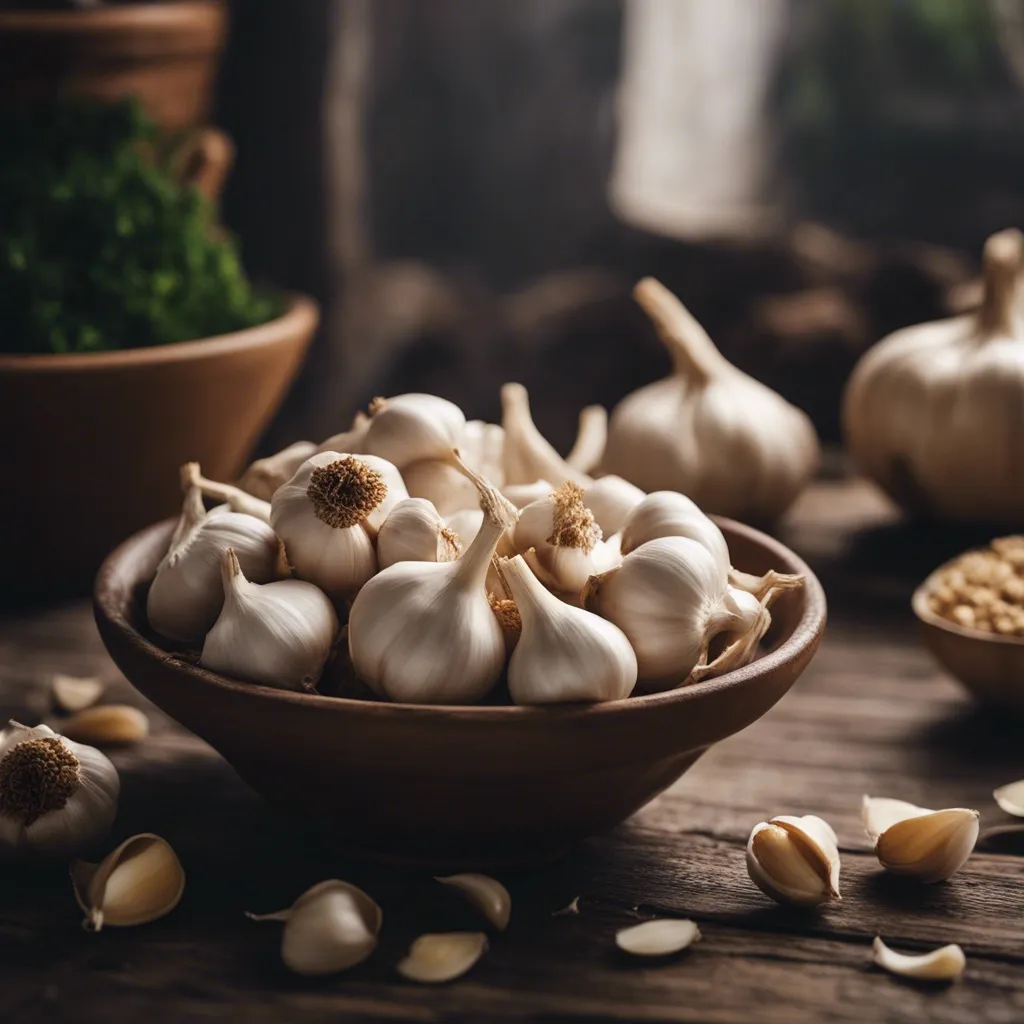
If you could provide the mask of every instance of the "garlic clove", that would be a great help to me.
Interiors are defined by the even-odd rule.
[[[450,876],[436,877],[437,881],[462,893],[487,919],[497,930],[504,931],[509,923],[511,908],[511,897],[504,885],[490,876],[473,873],[464,873]]]
[[[955,807],[895,822],[877,838],[875,853],[883,867],[894,873],[912,876],[926,883],[945,881],[966,863],[976,844],[979,832],[979,816],[977,811]]]
[[[96,707],[91,707],[76,713],[61,723],[61,731],[64,736],[74,741],[101,746],[115,746],[133,743],[145,738],[149,732],[149,722],[145,714],[138,709],[127,705],[104,705]]]
[[[1006,813],[1018,817],[1024,817],[1024,779],[1013,783],[1002,786],[993,791],[993,797],[1000,808]]]
[[[101,697],[106,687],[106,683],[98,677],[74,677],[56,673],[52,679],[51,687],[55,704],[62,710],[68,712],[81,711],[95,704]]]
[[[876,842],[882,833],[897,822],[934,813],[930,809],[919,807],[908,802],[889,798],[874,798],[864,794],[862,801],[861,817],[863,826],[872,842]]]
[[[543,479],[549,480],[557,487],[568,481],[584,487],[593,482],[590,476],[568,464],[539,432],[531,417],[528,392],[520,383],[507,383],[501,387],[502,421],[505,437],[503,460],[506,486],[524,484]]]
[[[583,501],[586,507],[590,509],[606,537],[618,533],[622,530],[628,516],[647,497],[644,491],[620,477],[615,475],[605,475],[584,488]],[[547,488],[549,492],[555,488]]]
[[[880,937],[875,937],[873,944],[873,960],[876,965],[894,974],[919,980],[942,981],[955,981],[963,975],[966,965],[966,959],[960,945],[951,944],[921,955],[899,954],[887,947]]]
[[[134,836],[126,840],[97,865],[79,861],[72,865],[71,873],[76,899],[87,916],[82,926],[91,931],[100,931],[104,925],[123,927],[144,924],[165,916],[179,903],[184,890],[185,876],[179,860],[168,843],[157,835],[147,833]]]
[[[472,968],[487,949],[487,937],[481,932],[453,932],[422,935],[413,942],[407,956],[397,964],[396,970],[405,978],[422,983],[444,983],[460,977]]]
[[[606,409],[598,404],[582,408],[579,417],[578,432],[572,448],[564,461],[574,469],[588,474],[594,471],[602,459],[606,443],[608,416]]]
[[[767,895],[778,902],[807,906],[816,906],[834,899],[840,899],[839,882],[840,860],[834,832],[826,822],[816,816],[778,816],[754,826],[747,844],[747,865],[749,877]]]
[[[701,934],[696,923],[688,919],[656,919],[619,930],[616,934],[615,940],[618,948],[633,956],[642,957],[664,957],[684,950],[700,939]]]
[[[254,461],[246,470],[239,482],[239,486],[245,491],[257,498],[269,502],[277,489],[291,478],[302,463],[317,452],[317,445],[307,441],[298,441],[272,456]],[[353,447],[345,447],[345,451],[352,451]]]

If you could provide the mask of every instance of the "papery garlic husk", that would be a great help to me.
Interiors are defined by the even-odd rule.
[[[935,883],[949,878],[966,863],[977,841],[979,832],[979,814],[975,809],[953,808],[935,811],[897,800],[865,796],[862,805],[862,822],[869,837],[875,844],[875,853],[883,867],[896,874],[914,877],[925,883]]]
[[[887,947],[880,937],[876,936],[873,942],[873,960],[876,965],[894,974],[919,980],[924,980],[948,982],[958,980],[962,975],[966,966],[966,959],[960,945],[950,944],[925,954],[915,955],[899,954]]]
[[[305,691],[312,690],[320,678],[338,632],[338,619],[331,601],[316,585],[297,580],[284,580],[260,586],[246,579],[233,552],[230,548],[224,557],[222,568],[226,597],[223,610],[204,642],[200,663],[205,668],[248,681],[282,689]]]
[[[540,433],[531,417],[528,392],[520,383],[507,383],[500,389],[503,414],[502,425],[505,433],[504,456],[505,486],[531,483],[538,480],[549,480],[556,489],[568,480],[585,487],[594,481],[589,475],[569,465]]]
[[[511,896],[503,884],[490,876],[474,873],[463,873],[454,875],[436,877],[437,881],[462,893],[486,918],[498,931],[504,931],[508,926],[511,910]]]
[[[993,791],[993,797],[1000,808],[1006,813],[1018,817],[1024,817],[1024,780],[1017,781],[1000,787]]]
[[[149,718],[140,710],[131,706],[110,704],[83,709],[60,723],[63,736],[76,741],[99,746],[115,746],[138,742],[149,734]]]
[[[401,501],[392,508],[381,527],[377,537],[377,558],[381,570],[400,561],[418,561],[441,562],[453,561],[461,555],[462,545],[458,536],[445,522],[432,503],[425,499],[412,497]]]
[[[407,956],[396,965],[396,971],[408,979],[422,983],[444,983],[460,977],[473,967],[486,950],[488,945],[486,935],[475,932],[454,932],[422,935],[414,941]]]
[[[365,585],[352,604],[349,621],[349,651],[357,674],[377,693],[393,701],[432,704],[474,704],[491,690],[505,666],[505,638],[489,603],[486,581],[494,552],[506,529],[515,522],[516,511],[494,487],[479,479],[484,521],[472,543],[458,560],[444,563],[402,562],[383,570]]]
[[[1021,442],[1021,410],[1024,406],[1024,326],[1018,312],[1022,251],[1022,234],[1013,228],[988,238],[983,259],[984,295],[980,308],[968,314],[897,330],[867,351],[851,374],[843,399],[843,423],[846,442],[857,468],[909,512],[954,520],[1004,522],[1018,526],[1024,518],[1024,446]]]
[[[648,691],[671,688],[691,678],[701,680],[748,663],[756,654],[757,644],[771,624],[770,606],[782,591],[802,585],[800,577],[779,577],[760,600],[731,587],[719,563],[702,544],[685,537],[666,537],[647,542],[626,555],[619,566],[589,579],[582,593],[583,606],[616,624],[626,634],[637,656],[641,688]],[[709,664],[707,659],[710,642],[721,632],[733,637],[724,651]]]
[[[563,603],[546,589],[531,571],[522,556],[499,560],[501,575],[509,587],[521,617],[522,631],[508,666],[508,688],[513,701],[521,705],[573,702],[600,702],[626,698],[634,688],[637,678],[637,659],[625,634],[614,624],[588,611]]]
[[[268,524],[255,517],[218,508],[208,512],[204,508],[200,491],[194,486],[186,494],[184,506],[167,553],[159,564],[147,597],[147,615],[150,626],[161,635],[183,643],[192,644],[200,642],[216,621],[224,601],[220,565],[223,554],[229,548],[234,549],[245,574],[255,582],[266,583],[286,576],[288,572],[278,537]]]
[[[301,895],[289,909],[265,915],[247,914],[249,918],[257,921],[276,920],[285,922],[282,938],[281,953],[285,965],[296,974],[311,976],[333,974],[353,967],[367,959],[376,947],[383,920],[382,910],[367,894],[355,886],[339,880],[327,880],[314,886]]]
[[[401,470],[417,462],[434,459],[447,460],[452,450],[458,448],[466,423],[464,413],[453,403],[435,395],[410,393],[387,398],[375,398],[370,408],[371,414],[364,441],[364,451],[387,460]]]
[[[173,850],[165,840],[155,834],[145,833],[130,837],[98,864],[77,861],[71,868],[71,876],[77,901],[86,915],[83,925],[88,931],[100,931],[105,925],[123,927],[145,924],[163,917],[176,907],[184,891],[185,877],[181,864]]]
[[[565,460],[568,465],[581,472],[590,474],[599,466],[606,445],[608,416],[604,406],[592,405],[582,409],[579,415],[578,432],[573,446]]]
[[[100,677],[74,677],[56,673],[52,679],[51,684],[54,701],[61,710],[68,712],[75,712],[86,709],[98,701],[106,688],[106,683]]]
[[[746,852],[747,869],[751,879],[764,893],[777,902],[806,906],[816,906],[829,901],[841,899],[839,888],[840,861],[835,833],[826,821],[816,816],[809,815],[801,817],[778,816],[756,825],[750,835]]]
[[[275,492],[271,505],[271,523],[282,541],[296,576],[317,586],[337,602],[350,598],[378,569],[374,540],[381,524],[394,506],[409,496],[399,472],[391,463],[371,455],[354,455],[329,451],[319,453],[306,461],[289,481]]]
[[[630,511],[622,525],[622,552],[624,556],[648,541],[670,536],[686,537],[699,543],[707,549],[723,572],[727,573],[731,564],[727,542],[718,526],[688,497],[675,491],[656,491],[646,496]]]
[[[686,949],[702,937],[696,922],[686,919],[655,919],[617,931],[615,939],[618,948],[633,956],[654,958],[668,956]]]
[[[608,475],[598,479],[584,488],[583,499],[585,506],[590,509],[606,537],[610,536],[621,531],[629,513],[647,497],[644,491],[620,477],[615,475]]]
[[[513,541],[516,553],[528,554],[527,562],[545,585],[562,593],[577,595],[589,577],[610,567],[617,556],[604,550],[601,530],[591,512],[583,503],[583,490],[569,480],[554,492],[522,509],[513,534]]]
[[[302,463],[317,452],[318,446],[310,441],[298,441],[271,456],[256,460],[246,469],[239,481],[239,487],[255,497],[269,502],[275,491],[292,477]]]
[[[535,501],[545,498],[557,489],[546,480],[541,479],[529,483],[508,485],[503,488],[503,495],[520,510]]]
[[[69,859],[89,849],[105,837],[116,815],[120,786],[118,774],[109,759],[98,750],[62,737],[44,724],[31,728],[10,721],[8,728],[0,732],[0,859],[36,856],[52,859]]]
[[[656,280],[647,277],[634,288],[634,296],[654,322],[659,335],[674,359],[674,375],[642,388],[625,397],[612,412],[602,472],[618,474],[648,492],[670,490],[687,494],[703,509],[745,520],[770,521],[783,513],[816,470],[821,454],[810,418],[776,393],[728,363],[682,303]]]

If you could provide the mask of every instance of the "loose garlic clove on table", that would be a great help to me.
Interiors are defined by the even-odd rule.
[[[490,876],[474,873],[464,873],[455,875],[436,877],[437,881],[462,893],[487,919],[497,930],[504,931],[508,926],[511,910],[511,897],[504,885]]]
[[[894,974],[919,980],[950,982],[959,979],[965,971],[966,959],[960,945],[951,944],[921,955],[909,955],[896,953],[887,946],[880,937],[875,937],[873,944],[873,960],[876,965]]]
[[[414,941],[407,956],[395,967],[404,978],[421,983],[438,984],[454,980],[469,971],[486,951],[488,944],[486,934],[475,932],[454,932],[422,935]]]
[[[655,958],[668,956],[686,949],[702,937],[697,924],[690,919],[655,919],[633,926],[619,930],[615,938],[618,948],[633,956],[640,957]]]
[[[750,878],[764,893],[777,902],[808,906],[817,906],[828,901],[841,899],[839,888],[840,861],[835,834],[827,822],[815,815],[798,817],[779,816],[755,825],[748,840],[746,861]]]

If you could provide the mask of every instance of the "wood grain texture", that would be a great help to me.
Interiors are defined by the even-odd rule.
[[[136,831],[155,830],[174,844],[189,875],[185,898],[169,918],[142,928],[84,934],[65,872],[58,868],[6,869],[0,876],[0,1020],[7,1022],[145,1020],[151,1024],[205,1020],[249,1022],[567,1020],[748,1022],[1018,1022],[1024,1012],[1024,845],[981,848],[949,883],[924,888],[882,874],[859,824],[859,798],[866,792],[937,806],[978,806],[984,827],[1006,820],[990,798],[993,786],[1024,775],[1023,722],[976,708],[920,645],[907,603],[913,584],[961,543],[960,535],[912,536],[868,490],[842,482],[818,485],[801,501],[784,529],[784,539],[811,560],[829,592],[833,620],[817,659],[787,697],[760,722],[713,749],[678,784],[616,831],[588,842],[549,869],[502,876],[513,896],[512,922],[473,972],[455,984],[429,989],[402,982],[393,967],[417,933],[479,927],[472,910],[427,877],[341,862],[298,826],[270,812],[214,752],[134,694],[107,662],[84,605],[16,615],[0,619],[0,713],[33,722],[51,715],[47,684],[50,673],[107,674],[113,682],[105,700],[134,702],[150,713],[154,734],[141,747],[111,753],[124,782],[121,812],[108,846]],[[347,975],[313,982],[289,976],[278,960],[279,924],[248,922],[242,912],[278,910],[309,885],[326,877],[344,877],[367,888],[383,906],[385,921],[379,952]],[[774,814],[811,812],[827,817],[839,834],[842,902],[817,915],[772,906],[746,878],[743,847],[752,824]],[[870,942],[875,933],[908,952],[959,941],[969,962],[963,982],[940,989],[894,979],[870,966]],[[630,963],[614,951],[616,929],[660,913],[697,919],[704,940],[666,964]],[[579,895],[579,915],[551,916]]]

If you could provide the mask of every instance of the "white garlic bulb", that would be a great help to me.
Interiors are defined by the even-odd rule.
[[[782,514],[815,471],[820,455],[816,434],[807,416],[776,393],[728,363],[682,303],[656,280],[647,277],[635,287],[634,296],[656,325],[660,338],[673,356],[674,375],[642,388],[623,399],[613,411],[602,471],[620,475],[647,491],[672,490],[688,494],[704,509],[742,519],[771,520]]]
[[[619,532],[623,528],[626,518],[633,509],[643,501],[646,495],[644,491],[620,477],[610,474],[596,480],[584,488],[583,500],[585,505],[590,509],[606,537]]]
[[[878,343],[863,356],[849,380],[844,397],[843,419],[846,441],[858,469],[884,489],[898,503],[911,512],[959,520],[973,520],[1019,524],[1024,517],[1024,431],[1020,414],[1024,404],[1024,326],[1017,312],[1022,255],[1022,233],[1012,229],[989,237],[984,250],[984,299],[978,312],[901,329]]]
[[[317,444],[306,441],[298,441],[271,456],[256,460],[246,469],[239,481],[240,488],[256,497],[269,502],[277,488],[289,480],[301,464],[318,450]]]
[[[368,415],[360,411],[355,414],[352,425],[349,430],[338,433],[328,438],[317,447],[317,452],[334,451],[345,452],[351,454],[366,454],[365,442],[370,420]]]
[[[64,738],[45,725],[32,728],[11,722],[0,734],[0,858],[34,855],[57,859],[70,859],[102,840],[110,829],[116,815],[120,786],[118,774],[109,759],[97,749]]]
[[[573,595],[578,594],[590,576],[610,568],[615,563],[616,555],[606,550],[602,540],[602,532],[590,510],[583,503],[583,489],[568,480],[556,491],[522,509],[513,534],[515,552],[527,555],[527,562],[545,585],[562,593]]]
[[[622,525],[622,554],[626,555],[648,541],[670,536],[686,537],[699,543],[709,551],[722,571],[727,573],[730,567],[730,556],[726,540],[717,525],[688,497],[673,491],[656,491],[646,496],[630,511]]]
[[[246,580],[233,549],[228,549],[222,563],[224,607],[204,643],[200,663],[203,667],[255,683],[290,690],[312,690],[319,680],[338,632],[338,620],[330,599],[313,584],[291,579],[260,585]]]
[[[461,555],[462,546],[458,536],[445,522],[429,500],[413,497],[401,501],[392,508],[380,529],[377,539],[378,564],[381,570],[400,561],[420,561],[441,562],[452,561]]]
[[[606,446],[608,417],[607,412],[603,406],[593,405],[582,409],[579,415],[578,432],[572,448],[565,460],[568,465],[584,473],[592,473],[600,463]]]
[[[511,591],[521,618],[521,635],[509,662],[508,685],[513,700],[520,705],[591,701],[596,702],[623,699],[629,695],[637,681],[637,659],[626,636],[617,626],[585,610],[565,604],[544,588],[521,555],[511,558],[498,561],[501,573]]]
[[[454,462],[437,459],[429,459],[415,462],[403,468],[402,476],[410,496],[428,500],[442,516],[449,516],[463,510],[473,510],[479,508],[479,496],[475,485]]]
[[[370,407],[370,417],[364,440],[364,451],[387,460],[401,470],[419,461],[434,459],[448,460],[453,448],[457,450],[466,424],[465,416],[455,404],[437,396],[417,393],[410,393],[388,398],[375,398]]]
[[[212,627],[220,612],[224,598],[220,565],[223,554],[229,547],[234,549],[244,572],[257,583],[265,583],[288,575],[279,539],[270,526],[255,517],[218,508],[206,513],[199,488],[192,487],[186,494],[183,509],[167,552],[158,567],[147,597],[147,614],[150,626],[161,635],[183,643],[198,643]]]
[[[466,422],[460,437],[458,448],[462,457],[471,469],[500,489],[504,484],[503,456],[504,442],[504,429],[499,425],[479,420],[471,420]]]
[[[520,510],[533,502],[546,497],[558,488],[543,478],[529,483],[506,485],[502,490],[505,497]]]
[[[803,906],[815,906],[840,897],[839,886],[840,861],[835,832],[827,822],[816,816],[778,816],[754,826],[748,841],[746,855],[748,873],[752,881],[768,896],[779,903],[790,903]]]
[[[432,704],[465,704],[477,702],[491,690],[505,665],[505,638],[488,600],[486,579],[499,539],[515,519],[516,511],[493,487],[480,480],[480,490],[484,521],[472,544],[456,562],[400,562],[380,572],[362,588],[352,605],[348,628],[350,656],[357,675],[375,691],[393,701]]]
[[[505,486],[531,483],[538,480],[549,480],[556,488],[567,480],[582,486],[592,483],[590,476],[568,464],[541,434],[532,420],[527,389],[518,383],[506,383],[501,390],[504,437],[503,459]]]
[[[282,541],[296,576],[316,585],[334,599],[342,600],[351,596],[378,570],[374,536],[390,510],[408,496],[398,470],[386,460],[368,455],[354,455],[329,451],[319,453],[306,461],[289,481],[275,492],[271,505],[271,523]]]
[[[702,544],[685,537],[663,537],[643,544],[625,556],[619,566],[590,578],[582,593],[583,606],[614,622],[627,636],[637,656],[641,687],[646,690],[666,689],[679,685],[690,677],[697,680],[719,674],[753,660],[758,642],[771,624],[769,607],[781,591],[802,585],[799,577],[776,577],[761,600],[730,586],[720,565]],[[730,644],[711,663],[707,661],[709,642],[721,632],[735,635]]]
[[[478,506],[473,509],[464,509],[445,517],[444,523],[457,537],[463,550],[469,546],[479,531],[484,519],[483,510]]]

